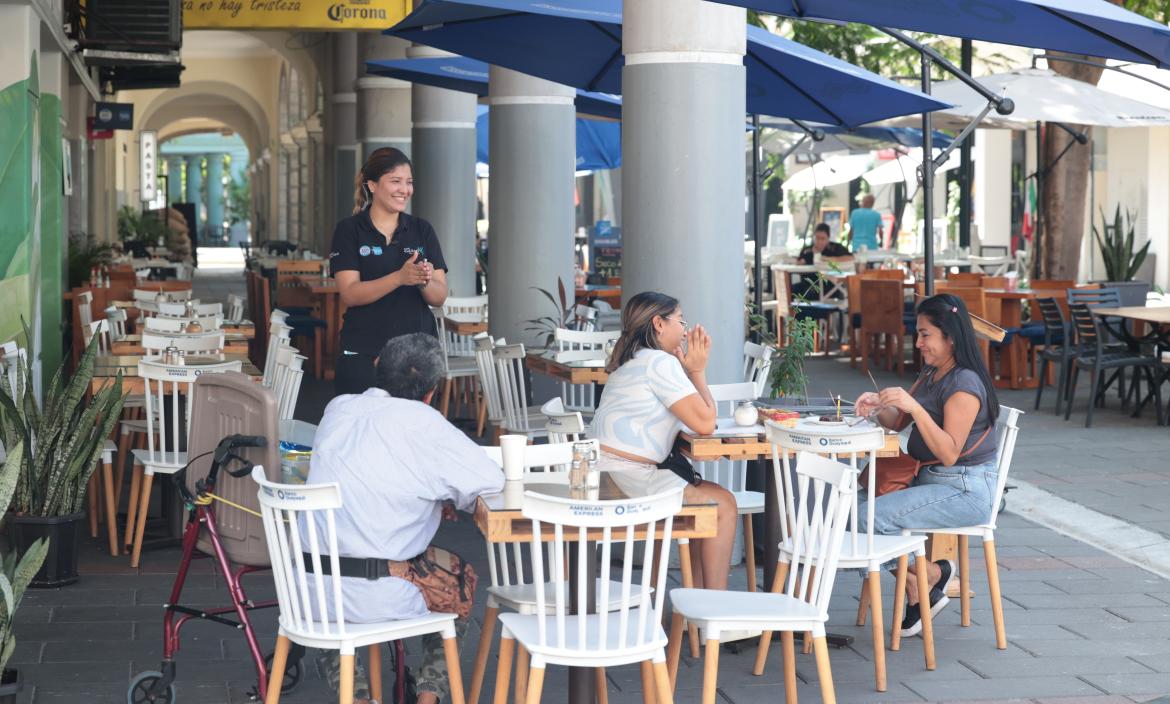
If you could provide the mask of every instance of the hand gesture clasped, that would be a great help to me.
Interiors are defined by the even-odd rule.
[[[400,281],[400,285],[409,286],[425,286],[431,280],[433,272],[433,266],[427,261],[418,261],[420,254],[416,251],[397,273]]]
[[[684,339],[686,348],[684,353],[682,344],[675,349],[674,353],[688,374],[694,374],[704,372],[708,361],[711,345],[711,337],[700,324],[687,332]]]

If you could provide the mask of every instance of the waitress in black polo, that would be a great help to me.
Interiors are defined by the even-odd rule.
[[[374,361],[389,338],[415,332],[438,333],[430,306],[442,306],[448,295],[445,263],[434,229],[428,222],[404,212],[413,193],[412,164],[401,150],[385,147],[372,152],[355,179],[355,214],[340,221],[335,228],[329,264],[347,309],[340,334],[341,350],[335,369],[335,394],[361,393],[374,384]]]

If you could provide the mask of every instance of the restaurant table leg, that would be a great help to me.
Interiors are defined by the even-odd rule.
[[[103,491],[103,497],[105,501],[105,518],[110,552],[111,556],[118,556],[118,538],[116,509],[112,466],[108,463],[103,463],[102,471]]]
[[[568,704],[594,704],[596,697],[596,687],[597,681],[594,668],[580,667],[569,667]],[[580,545],[575,541],[569,545],[570,583],[569,594],[571,613],[578,613],[577,606],[579,602],[577,586],[579,582],[578,570]],[[596,609],[596,555],[591,555],[584,561],[587,572],[583,581],[587,586],[586,605],[587,613],[594,613]]]

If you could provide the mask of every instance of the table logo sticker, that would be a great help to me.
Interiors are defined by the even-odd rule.
[[[359,249],[359,255],[363,257],[369,256],[371,253],[371,248],[367,245],[362,245]]]

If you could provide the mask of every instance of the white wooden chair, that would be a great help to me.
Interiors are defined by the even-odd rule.
[[[970,584],[969,537],[982,537],[997,648],[1006,649],[1007,643],[994,537],[998,515],[1019,430],[1018,419],[1024,413],[1017,409],[1001,405],[996,427],[997,453],[997,483],[990,516],[987,522],[979,525],[940,529],[919,530],[913,529],[904,533],[932,533],[958,535],[958,548],[961,609],[961,626],[970,626]]]
[[[616,341],[621,331],[606,332],[574,330],[558,328],[553,335],[557,348],[555,359],[560,362],[605,361],[607,354],[606,346]],[[579,411],[591,415],[596,407],[594,384],[573,384],[561,382],[562,396],[567,410]]]
[[[532,438],[545,437],[547,433],[544,416],[538,409],[530,409],[528,405],[528,391],[525,379],[525,349],[523,344],[497,345],[492,352],[495,367],[502,418],[497,429],[507,433],[522,434]]]
[[[265,357],[265,365],[262,378],[262,384],[270,388],[273,386],[277,351],[282,347],[291,347],[291,338],[292,328],[284,323],[284,318],[277,319],[274,315],[269,328],[268,344]]]
[[[768,391],[769,376],[772,363],[772,358],[775,352],[774,348],[761,345],[745,340],[744,347],[744,381],[753,383],[755,387],[755,398],[764,397]]]
[[[565,410],[563,400],[559,397],[554,397],[541,406],[541,411],[545,417],[549,443],[570,442],[580,440],[585,431],[586,426],[581,412]]]
[[[597,331],[597,319],[600,312],[595,308],[582,304],[578,304],[573,307],[573,314],[572,329],[577,331],[588,332]]]
[[[227,301],[226,310],[224,314],[226,320],[235,323],[244,322],[245,318],[246,302],[244,298],[235,294],[228,294]]]
[[[887,691],[880,571],[882,564],[898,559],[891,650],[900,648],[902,612],[907,575],[909,554],[915,554],[918,590],[928,604],[930,591],[927,581],[927,564],[924,536],[880,535],[874,533],[872,511],[868,515],[865,526],[858,526],[858,498],[854,493],[850,515],[850,524],[843,541],[839,564],[841,569],[864,569],[867,573],[865,591],[858,613],[858,625],[864,625],[867,602],[873,637],[875,678],[877,691]],[[771,591],[780,592],[782,576],[793,559],[793,535],[785,517],[795,515],[796,492],[793,487],[792,455],[810,448],[827,448],[822,454],[845,462],[856,471],[866,458],[870,467],[875,465],[878,450],[884,446],[884,431],[876,427],[867,432],[842,434],[831,431],[816,432],[812,430],[783,428],[769,421],[765,426],[772,446],[772,459],[777,485],[781,489],[780,506],[781,542],[779,548],[779,564]],[[926,670],[936,669],[931,610],[925,607],[922,611],[922,632]],[[770,640],[766,632],[760,642],[754,674],[763,674]],[[868,506],[873,506],[876,482],[870,481],[866,489]]]
[[[451,397],[455,395],[456,385],[462,383],[465,402],[470,407],[470,399],[475,396],[474,381],[479,372],[474,354],[474,345],[471,337],[451,334],[447,329],[442,308],[432,308],[435,317],[439,340],[443,351],[444,366],[443,385],[439,395],[439,408],[444,417],[449,417]],[[460,351],[466,342],[472,354],[454,354],[451,349],[454,344]]]
[[[672,590],[670,594],[673,613],[668,660],[668,666],[672,690],[676,682],[684,619],[701,626],[705,642],[704,677],[701,704],[715,704],[720,636],[724,631],[764,629],[768,639],[773,631],[782,631],[787,701],[795,703],[797,686],[793,635],[796,631],[811,632],[823,703],[832,704],[836,701],[826,640],[825,625],[828,619],[828,608],[850,510],[856,491],[857,470],[844,464],[808,453],[801,453],[796,470],[798,509],[792,520],[792,558],[786,575],[778,574],[777,581],[783,588],[770,593],[743,594],[735,592],[684,588]],[[777,695],[768,695],[769,700],[778,700]]]
[[[494,356],[495,341],[486,333],[481,333],[472,338],[475,345],[475,358],[482,397],[477,416],[477,436],[482,437],[485,426],[489,422],[493,425],[497,439],[500,433],[500,424],[503,418],[503,414]],[[501,339],[498,343],[503,344],[505,340]]]
[[[98,341],[98,347],[97,354],[103,356],[112,354],[112,345],[110,327],[110,322],[106,319],[100,319],[90,323],[87,329],[82,332],[88,333],[84,336],[85,345],[88,346],[95,336]]]
[[[982,273],[992,276],[1002,276],[1008,273],[1015,261],[1013,257],[1005,255],[985,257],[972,255],[969,258],[972,273]]]
[[[271,388],[276,398],[279,420],[292,420],[294,415],[303,377],[303,365],[307,358],[299,354],[297,350],[290,346],[279,346],[275,353],[274,373]]]
[[[487,313],[488,297],[484,295],[470,297],[448,297],[435,316],[440,319],[447,315],[463,315],[476,316],[480,319],[486,318]],[[445,325],[441,333],[441,338],[445,336],[445,348],[448,356],[474,358],[475,350],[473,336],[462,335],[446,329]]]
[[[175,474],[187,464],[187,453],[178,449],[186,444],[192,412],[193,386],[200,375],[232,371],[241,372],[243,362],[235,361],[195,366],[176,366],[145,359],[138,362],[138,375],[145,384],[145,398],[146,448],[132,450],[134,467],[129,498],[126,528],[126,539],[131,540],[131,567],[138,567],[154,474]]]
[[[141,343],[146,355],[162,355],[168,347],[175,347],[186,354],[192,356],[209,356],[222,354],[225,336],[222,330],[199,333],[165,333],[146,330],[141,334]]]
[[[223,321],[222,316],[217,314],[203,316],[189,317],[170,317],[161,315],[144,319],[143,330],[147,331],[169,333],[177,333],[184,330],[193,322],[198,322],[205,332],[221,330]]]
[[[187,311],[186,302],[158,302],[158,311],[159,315],[180,318],[191,317]],[[223,307],[222,303],[196,303],[192,305],[193,311],[195,316],[223,316]]]
[[[613,308],[611,304],[601,299],[597,299],[592,302],[591,306],[598,311],[597,324],[597,329],[606,331],[615,330],[621,331],[621,313]]]
[[[78,294],[78,310],[80,326],[84,336],[93,320],[92,305],[93,299],[93,295],[92,291],[83,291]]]
[[[198,300],[192,298],[192,291],[188,289],[186,290],[163,291],[167,302],[191,301],[198,304]],[[132,290],[132,297],[135,302],[147,302],[154,303],[158,302],[159,291],[138,289]]]
[[[456,639],[455,614],[431,613],[416,618],[367,623],[346,621],[335,517],[343,505],[337,483],[305,485],[286,485],[267,481],[262,467],[254,467],[252,477],[259,486],[258,496],[276,589],[279,612],[277,641],[265,704],[278,704],[289,652],[293,642],[305,647],[339,650],[341,658],[339,704],[349,704],[353,701],[355,652],[358,647],[369,647],[369,662],[381,663],[380,643],[436,633],[443,638],[452,704],[464,704],[462,678]],[[371,668],[371,696],[383,702],[380,668]],[[328,565],[328,574],[322,574],[324,565]]]
[[[119,340],[125,337],[127,333],[126,328],[128,317],[125,310],[112,306],[106,308],[104,312],[106,317],[110,324],[110,333],[113,340]]]
[[[525,699],[530,704],[540,702],[546,666],[609,667],[642,662],[644,674],[650,667],[658,704],[673,702],[665,660],[666,635],[661,626],[673,517],[682,507],[682,487],[637,501],[639,511],[628,511],[629,500],[589,502],[596,513],[586,516],[573,513],[572,506],[580,502],[525,491],[521,513],[533,521],[532,552],[540,553],[545,537],[553,541],[547,574],[551,583],[551,595],[542,589],[536,591],[537,603],[533,614],[508,613],[500,616],[501,635],[494,701],[507,701],[513,655],[517,643],[531,655]],[[600,552],[599,571],[600,592],[596,593],[596,610],[588,616],[588,591],[580,590],[574,604],[570,598],[570,551],[575,548],[581,555]],[[535,584],[547,581],[544,560],[533,560]],[[659,530],[663,556],[654,575],[651,564]],[[614,555],[614,543],[624,545],[620,559]],[[594,529],[602,535],[589,540],[588,529]],[[622,586],[611,590],[611,574]],[[632,548],[639,542],[644,544],[640,552]]]

